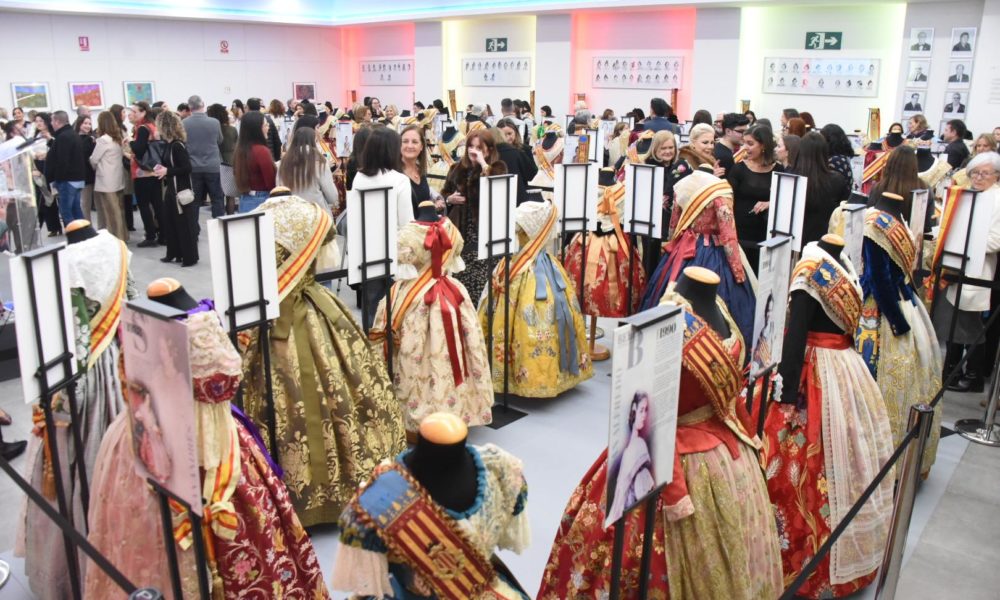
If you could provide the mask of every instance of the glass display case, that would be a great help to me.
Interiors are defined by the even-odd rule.
[[[45,140],[33,141],[18,137],[0,144],[0,251],[19,254],[38,246],[39,234],[38,230],[33,158],[36,152],[45,152]]]

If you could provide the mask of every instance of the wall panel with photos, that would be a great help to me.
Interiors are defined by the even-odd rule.
[[[414,59],[369,59],[359,61],[360,75],[360,85],[379,86],[408,86],[414,84]]]
[[[591,84],[596,88],[659,89],[681,89],[683,82],[684,56],[675,55],[641,56],[631,56],[625,53],[621,53],[611,56],[594,56]]]
[[[477,56],[467,56],[462,59],[462,82],[464,86],[475,87],[527,87],[531,85],[531,58],[527,55],[513,55],[506,53]]]
[[[971,88],[977,35],[977,27],[957,26],[945,29],[926,26],[911,26],[904,47],[903,91],[898,109],[902,121],[906,122],[915,115],[923,114],[939,134],[949,119],[967,119],[969,105],[969,92]],[[927,20],[921,19],[910,23],[916,25]]]
[[[880,60],[872,58],[818,58],[814,56],[800,56],[798,57],[768,57],[764,59],[763,82],[763,91],[767,93],[854,97],[878,97],[880,69]]]

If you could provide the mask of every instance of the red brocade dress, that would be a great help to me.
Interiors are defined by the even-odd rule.
[[[614,185],[601,188],[602,198],[597,207],[599,230],[575,235],[566,251],[565,258],[565,268],[575,287],[581,280],[581,270],[585,265],[583,314],[602,317],[625,317],[637,312],[645,290],[646,280],[643,264],[637,251],[621,228],[620,220],[625,197],[625,186],[617,181]],[[583,242],[586,235],[586,257],[583,256]]]
[[[764,481],[755,452],[760,442],[748,433],[747,416],[738,395],[744,383],[742,375],[744,344],[736,325],[720,301],[718,306],[728,321],[730,336],[724,340],[691,310],[684,299],[670,292],[663,300],[684,305],[685,329],[673,482],[665,487],[657,497],[649,592],[649,599],[718,600],[775,600],[782,591],[778,539]],[[537,599],[541,600],[608,598],[615,526],[604,530],[608,463],[606,451],[601,454],[571,496],[557,532]],[[626,515],[621,599],[637,599],[646,507],[644,503]]]
[[[797,391],[786,389],[797,402],[770,404],[765,422],[763,452],[769,494],[774,505],[781,547],[785,585],[792,583],[891,456],[893,439],[887,411],[878,387],[853,344],[851,335],[817,331],[809,326]],[[880,563],[892,511],[893,477],[889,474],[798,592],[799,596],[812,599],[844,597],[872,583]],[[791,292],[804,292],[818,303],[833,325],[853,334],[858,325],[862,304],[858,278],[849,260],[842,265],[813,242],[805,247],[792,275]],[[795,362],[795,351],[786,340],[782,364]],[[793,297],[791,318],[794,324],[797,301]],[[785,377],[787,387],[794,377]]]

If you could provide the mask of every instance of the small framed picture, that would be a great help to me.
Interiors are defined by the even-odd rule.
[[[70,104],[71,108],[86,107],[92,109],[100,109],[104,107],[103,86],[101,82],[69,82]]]
[[[930,57],[933,49],[934,35],[934,28],[911,28],[909,39],[909,55],[915,57]]]
[[[902,110],[904,116],[910,116],[924,111],[924,106],[926,98],[926,90],[907,89],[904,94],[904,102]]]
[[[140,101],[144,101],[152,105],[155,101],[155,84],[151,81],[124,81],[123,86],[125,101],[125,105],[128,106]]]
[[[951,118],[964,118],[967,111],[968,92],[954,91],[948,91],[945,95],[945,100],[943,113]]]
[[[973,27],[957,27],[952,29],[951,42],[951,55],[959,57],[971,57],[975,47],[977,28]]]
[[[36,82],[30,83],[12,83],[11,88],[14,106],[27,110],[46,111],[51,110],[52,105],[50,92],[48,83]]]
[[[316,84],[313,82],[295,82],[293,85],[293,98],[296,100],[316,100]]]
[[[947,89],[969,89],[971,79],[972,65],[973,61],[970,59],[964,59],[960,60],[951,60],[949,63],[947,85]]]
[[[906,85],[909,87],[915,87],[926,88],[928,84],[930,65],[930,60],[910,60],[908,65]]]

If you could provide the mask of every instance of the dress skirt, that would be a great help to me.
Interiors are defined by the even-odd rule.
[[[890,457],[893,451],[891,426],[880,391],[848,335],[809,332],[797,405],[774,403],[769,406],[764,429],[763,452],[768,490],[774,507],[782,553],[782,564],[786,586],[792,582],[815,554]],[[872,583],[880,565],[892,512],[893,474],[886,477],[838,541],[797,593],[802,597],[811,599],[844,597]]]
[[[603,234],[587,231],[586,248],[587,256],[583,258],[583,239],[581,234],[574,235],[565,254],[565,269],[577,290],[581,280],[581,265],[585,265],[584,296],[583,313],[590,316],[609,317],[624,317],[633,314],[638,310],[646,285],[646,279],[641,258],[636,250],[632,247],[630,263],[628,251],[623,249],[614,232]],[[628,284],[631,274],[631,286]]]
[[[775,600],[782,592],[779,551],[774,530],[774,515],[755,454],[749,446],[738,444],[738,457],[733,456],[725,443],[710,450],[682,455],[681,463],[695,513],[676,521],[667,521],[662,493],[657,502],[649,588],[649,598],[695,600]],[[605,450],[573,493],[557,532],[538,596],[538,600],[605,599],[609,594],[614,528],[603,529],[607,474],[607,454]],[[645,511],[644,503],[627,515],[621,596],[623,600],[637,600]]]

